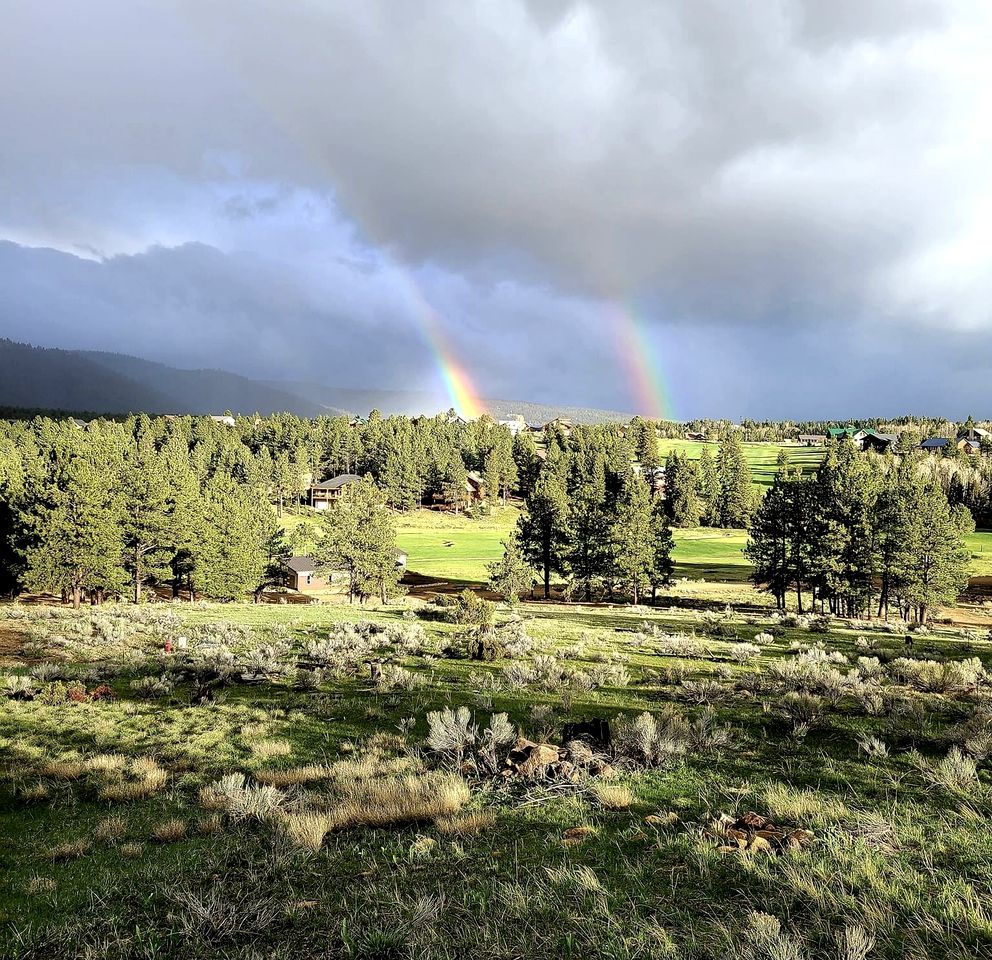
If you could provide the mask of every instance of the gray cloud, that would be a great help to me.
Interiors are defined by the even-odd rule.
[[[335,377],[341,352],[384,340],[382,365],[361,375],[424,379],[431,367],[395,267],[405,263],[444,316],[451,337],[487,391],[536,397],[581,388],[592,401],[630,406],[604,302],[637,301],[671,362],[686,414],[715,398],[748,397],[748,411],[785,412],[816,384],[847,383],[857,403],[890,396],[876,384],[898,365],[802,367],[819,339],[842,336],[870,356],[901,355],[900,342],[954,343],[948,372],[986,338],[992,299],[991,135],[984,117],[992,11],[982,0],[790,0],[748,5],[699,0],[534,0],[494,5],[480,2],[285,4],[256,0],[236,5],[121,0],[83,9],[71,3],[9,5],[0,44],[0,237],[109,259],[99,265],[37,258],[19,281],[18,315],[71,337],[73,304],[87,304],[91,338],[127,327],[107,315],[140,317],[143,330],[123,337],[138,352],[183,349],[167,341],[171,325],[200,323],[201,352],[254,373],[262,363],[319,366],[279,341],[280,315],[317,325]],[[733,366],[745,355],[774,378],[764,384]],[[902,380],[891,383],[891,403],[921,397]],[[682,358],[711,358],[682,371]]]

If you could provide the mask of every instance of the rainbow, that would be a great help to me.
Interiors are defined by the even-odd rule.
[[[665,379],[657,353],[647,333],[647,326],[628,304],[615,303],[610,305],[611,325],[616,334],[619,353],[624,366],[627,370],[637,413],[655,419],[675,419],[673,406],[665,388]]]
[[[461,416],[467,419],[478,418],[485,410],[485,406],[463,364],[456,357],[443,327],[439,316],[415,281],[409,270],[396,264],[397,272],[402,279],[404,292],[414,312],[420,330],[428,347],[432,352],[437,369],[452,408]]]

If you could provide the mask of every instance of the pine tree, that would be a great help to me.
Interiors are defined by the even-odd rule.
[[[550,457],[539,474],[533,488],[525,501],[524,510],[518,521],[518,542],[528,563],[542,574],[545,599],[550,599],[550,581],[552,573],[564,574],[567,566],[567,551],[570,540],[568,521],[569,510],[563,471],[563,464],[559,457]]]
[[[314,560],[319,570],[341,570],[348,574],[350,603],[358,596],[363,602],[368,596],[378,594],[383,604],[396,589],[400,576],[396,561],[395,527],[383,496],[370,477],[366,477],[351,487],[349,497],[323,514],[324,533],[315,550]]]
[[[503,542],[504,550],[502,558],[488,565],[489,583],[490,589],[500,594],[510,603],[516,603],[523,592],[533,587],[534,579],[534,572],[527,562],[516,538],[512,537]]]
[[[584,600],[591,601],[593,580],[602,575],[610,555],[609,550],[610,520],[606,507],[606,487],[604,466],[601,459],[596,459],[590,468],[590,476],[579,478],[569,500],[567,564],[574,582],[581,586]]]
[[[700,523],[703,507],[699,496],[700,478],[698,469],[695,463],[673,451],[666,460],[665,481],[665,499],[668,516],[672,524],[678,527],[697,527]]]
[[[941,605],[953,603],[967,586],[969,557],[965,544],[962,517],[953,515],[945,497],[938,486],[918,484],[913,491],[909,509],[912,521],[903,545],[903,553],[901,593],[911,608],[915,610],[919,622],[926,624],[932,610]]]
[[[31,502],[23,519],[30,532],[30,545],[26,550],[24,580],[29,589],[53,591],[70,597],[74,607],[79,608],[84,592],[118,589],[123,585],[124,574],[120,566],[122,543],[118,510],[113,491],[113,478],[97,469],[82,456],[76,456],[52,477],[48,491]]]
[[[721,527],[730,528],[747,528],[754,510],[754,499],[751,482],[751,474],[737,430],[729,429],[724,432],[720,442],[716,466],[719,483],[719,519]]]
[[[617,504],[616,515],[612,525],[612,539],[614,546],[614,561],[621,580],[629,588],[635,606],[639,601],[639,596],[644,583],[649,581],[656,560],[651,498],[648,486],[640,476],[630,473]]]
[[[141,441],[128,454],[121,476],[121,511],[125,569],[129,572],[134,603],[140,602],[142,587],[149,576],[167,578],[172,574],[168,564],[174,552],[175,533],[172,527],[172,510],[168,480],[158,455],[149,442]]]
[[[701,524],[708,526],[718,526],[720,522],[720,484],[715,462],[708,447],[704,446],[702,450],[698,464],[700,480],[699,490],[701,505]]]
[[[197,553],[194,582],[200,592],[214,599],[225,600],[239,599],[254,591],[263,578],[268,561],[266,546],[275,523],[271,508],[258,490],[239,484],[227,473],[216,473],[204,486],[204,522],[201,546]]]
[[[664,503],[659,497],[652,501],[651,514],[652,558],[648,573],[648,580],[652,589],[652,604],[656,604],[658,587],[670,584],[674,570],[672,555],[674,548],[674,540],[670,527]]]

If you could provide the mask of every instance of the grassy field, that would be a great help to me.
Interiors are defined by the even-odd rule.
[[[790,463],[801,466],[803,472],[812,473],[824,457],[824,448],[814,448],[791,445],[752,443],[743,443],[743,449],[747,460],[751,468],[753,481],[756,486],[763,488],[771,485],[777,466],[777,461],[780,451],[784,449],[788,455]],[[704,447],[708,449],[713,457],[717,456],[718,444],[662,438],[659,442],[659,450],[662,458],[674,451],[693,460],[698,460]]]
[[[875,624],[820,624],[756,614],[701,613],[673,606],[682,587],[656,610],[552,604],[498,612],[507,654],[494,662],[473,662],[460,653],[465,632],[411,597],[386,609],[198,604],[80,611],[0,606],[0,956],[23,958],[443,958],[480,957],[856,960],[992,956],[992,784],[987,763],[990,644],[982,635],[947,629],[917,638],[908,663],[902,635]],[[509,736],[562,745],[565,722],[594,717],[610,721],[614,740],[593,753],[572,747],[528,774],[509,757]],[[372,683],[365,660],[380,660],[383,678]],[[463,707],[468,728],[456,717],[429,713]]]

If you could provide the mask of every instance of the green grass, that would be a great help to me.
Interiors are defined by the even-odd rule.
[[[782,956],[838,960],[835,938],[856,923],[876,939],[869,960],[932,956],[963,960],[992,952],[992,837],[987,828],[991,775],[983,762],[976,782],[959,792],[927,783],[911,751],[934,763],[945,756],[958,724],[974,714],[974,695],[964,690],[929,695],[885,680],[901,709],[869,715],[852,695],[821,705],[822,717],[805,736],[795,736],[768,668],[798,656],[789,646],[819,642],[854,665],[859,633],[871,635],[883,663],[905,653],[901,636],[837,623],[825,634],[788,626],[746,667],[731,661],[732,645],[770,627],[767,616],[734,616],[715,623],[675,606],[681,587],[656,609],[525,604],[521,612],[537,653],[569,652],[560,662],[587,673],[616,660],[629,672],[626,681],[597,688],[482,689],[482,676],[502,677],[506,662],[484,663],[391,650],[382,656],[423,677],[420,688],[387,693],[371,689],[361,662],[311,693],[294,688],[292,672],[306,638],[322,635],[344,618],[406,625],[420,605],[409,599],[384,609],[195,604],[167,608],[184,620],[179,632],[231,623],[252,626],[260,643],[288,630],[290,674],[259,686],[229,685],[211,703],[192,705],[186,680],[159,701],[137,700],[129,680],[163,672],[158,635],[122,617],[115,635],[133,654],[95,652],[92,627],[110,614],[86,610],[57,619],[7,620],[0,606],[2,628],[49,647],[44,657],[106,672],[117,699],[89,703],[0,701],[0,863],[0,955],[22,957],[268,957],[443,958],[685,958]],[[502,710],[531,737],[538,735],[531,708],[550,708],[553,739],[567,719],[673,713],[690,723],[705,713],[682,694],[681,679],[718,683],[717,723],[731,726],[731,746],[693,748],[650,770],[625,765],[615,779],[633,795],[629,809],[606,809],[584,784],[544,786],[472,777],[469,810],[489,813],[482,832],[455,836],[432,823],[332,831],[315,852],[289,846],[274,821],[210,820],[199,790],[225,773],[279,770],[372,755],[371,738],[389,736],[386,757],[424,745],[428,711],[466,704],[480,723]],[[103,773],[61,780],[43,772],[46,760],[65,754],[152,757],[169,772],[167,785],[153,796],[129,802],[99,800]],[[725,853],[703,833],[716,815],[750,810],[815,831],[817,842],[803,851],[775,856]],[[945,629],[917,639],[917,657],[977,657],[992,669],[992,644]],[[750,953],[745,949],[752,910],[774,916],[795,949]],[[703,660],[659,653],[659,639],[636,640],[644,621],[662,631],[694,635],[708,645]],[[334,804],[335,784],[318,782],[286,793],[287,803]],[[462,628],[423,619],[431,648],[457,641]],[[189,824],[187,836],[169,844],[152,840],[154,829],[174,818]],[[229,927],[195,923],[189,897],[207,904]],[[263,759],[251,746],[260,741],[286,741],[290,755]],[[857,745],[869,733],[889,745],[888,756],[869,759]],[[83,841],[78,858],[53,860],[51,852],[68,841]],[[108,840],[99,825],[109,816],[121,817],[124,836]],[[562,836],[579,825],[591,828],[586,840],[568,846]],[[28,802],[22,788],[42,783],[49,794]],[[415,726],[400,737],[400,721],[412,717]]]
[[[753,483],[760,488],[770,487],[777,468],[777,461],[780,451],[785,450],[791,464],[800,466],[804,473],[812,473],[820,463],[824,455],[824,448],[815,448],[765,443],[743,443],[743,448],[746,459],[751,469]],[[662,439],[658,441],[661,458],[672,452],[677,452],[693,460],[698,460],[704,448],[709,450],[715,460],[719,444],[672,439]]]
[[[992,577],[992,530],[977,531],[966,537],[966,545],[971,557],[971,575],[977,577]]]

